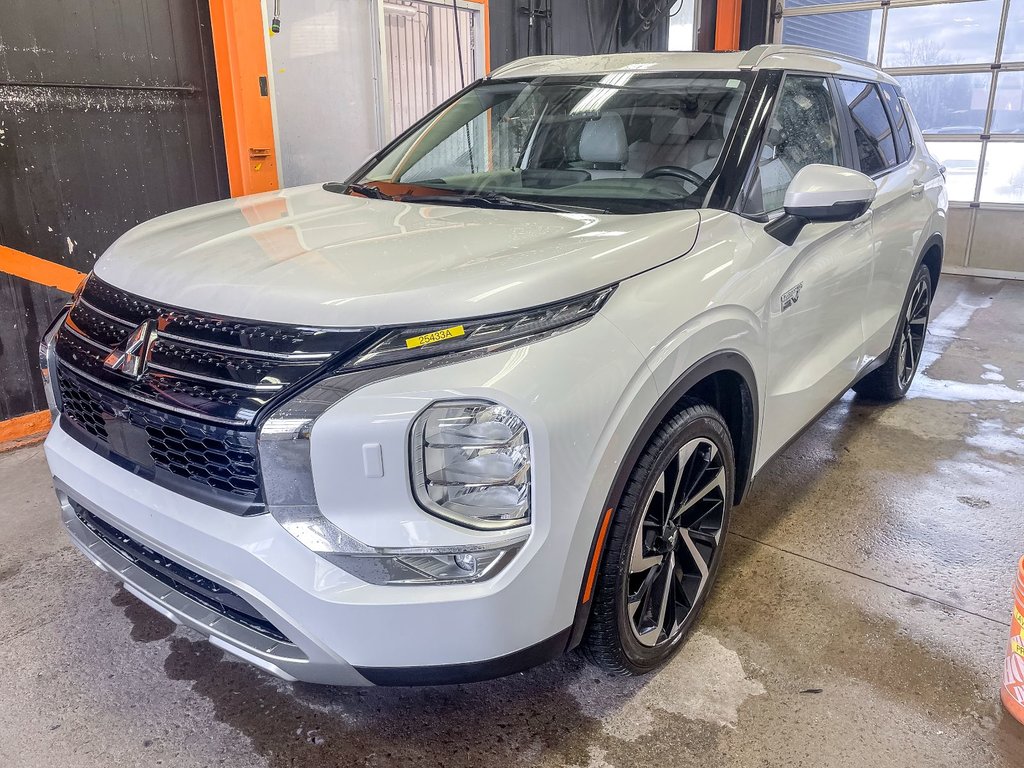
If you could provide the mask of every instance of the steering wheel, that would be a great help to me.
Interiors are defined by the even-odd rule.
[[[650,169],[641,177],[645,179],[650,179],[663,176],[667,176],[677,178],[699,187],[706,180],[701,175],[689,169],[683,167],[670,165],[663,165]]]

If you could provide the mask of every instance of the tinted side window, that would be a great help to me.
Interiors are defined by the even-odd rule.
[[[780,90],[774,112],[765,136],[744,209],[748,213],[769,213],[782,208],[786,191],[797,172],[806,165],[817,163],[836,165],[842,165],[838,124],[828,80],[823,77],[795,75],[787,75]]]
[[[856,152],[859,158],[861,171],[870,176],[883,172],[897,164],[896,147],[892,129],[877,88],[875,84],[856,81],[839,80],[839,85],[851,115],[856,145]]]
[[[912,152],[913,142],[903,102],[894,86],[882,83],[881,87],[883,95],[895,128],[900,160],[906,160]]]

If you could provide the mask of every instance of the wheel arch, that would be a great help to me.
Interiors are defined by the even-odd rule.
[[[753,366],[743,354],[735,350],[725,350],[709,354],[689,367],[661,396],[641,424],[620,463],[604,503],[585,568],[568,648],[576,647],[583,638],[592,605],[592,582],[603,556],[608,525],[621,500],[634,465],[658,428],[681,408],[683,401],[689,398],[700,400],[715,408],[723,416],[732,438],[736,461],[735,484],[733,495],[734,504],[741,503],[750,485],[759,425],[758,391]]]
[[[931,276],[933,293],[937,285],[940,277],[944,253],[944,241],[942,236],[936,233],[927,239],[920,251],[917,264],[925,264],[928,268]],[[917,266],[915,266],[915,274],[917,270]]]

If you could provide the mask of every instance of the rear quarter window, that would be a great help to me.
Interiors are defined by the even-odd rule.
[[[855,141],[855,150],[860,162],[860,170],[870,176],[881,174],[898,164],[896,145],[893,129],[875,83],[840,79],[838,82],[852,122]]]
[[[913,150],[913,141],[905,106],[900,94],[892,84],[881,84],[881,90],[893,124],[896,136],[898,153],[901,162],[909,158]]]

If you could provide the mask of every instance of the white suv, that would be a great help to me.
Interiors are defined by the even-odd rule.
[[[56,420],[45,448],[72,541],[138,598],[229,652],[283,678],[338,684],[421,684],[482,679],[521,670],[580,645],[597,664],[626,674],[650,671],[673,655],[701,609],[720,565],[730,516],[762,466],[848,388],[887,401],[904,395],[917,367],[942,256],[947,204],[943,177],[893,80],[863,63],[806,50],[769,46],[742,53],[540,57],[509,64],[455,96],[370,160],[348,183],[297,188],[175,212],[133,229],[112,246],[40,346]]]

